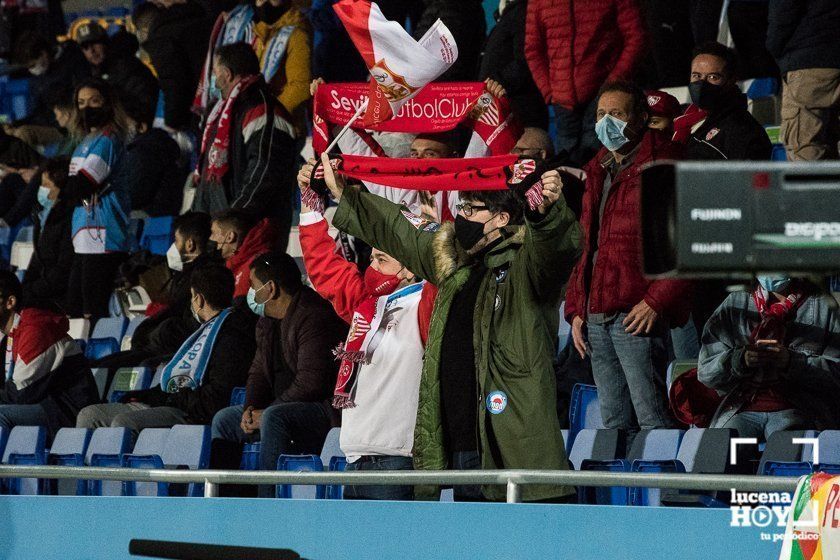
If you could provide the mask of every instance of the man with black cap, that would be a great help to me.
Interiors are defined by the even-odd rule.
[[[114,87],[123,106],[145,113],[154,113],[158,98],[158,82],[151,72],[133,53],[137,48],[126,48],[124,52],[115,46],[116,38],[110,38],[103,27],[94,22],[81,24],[76,33],[76,38],[90,67],[91,75],[102,78]]]

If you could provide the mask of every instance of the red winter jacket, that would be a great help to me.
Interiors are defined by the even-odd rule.
[[[614,313],[627,312],[643,299],[664,319],[672,326],[681,325],[687,321],[691,302],[690,283],[676,280],[649,280],[643,277],[641,251],[640,197],[641,172],[645,165],[653,161],[680,158],[681,146],[671,142],[665,134],[659,131],[648,130],[643,138],[634,162],[613,179],[596,240],[591,230],[597,221],[607,171],[601,163],[610,153],[603,147],[584,169],[587,174],[581,219],[582,233],[582,255],[571,275],[568,285],[565,313],[569,323],[576,315],[586,319],[587,313]],[[594,271],[590,264],[597,240],[598,251]]]
[[[312,283],[319,295],[331,303],[336,312],[346,323],[350,324],[354,312],[360,303],[369,296],[365,289],[363,277],[355,264],[349,262],[337,254],[334,240],[329,236],[327,221],[322,219],[314,223],[300,225],[300,241],[304,258],[304,265]],[[418,319],[421,341],[425,347],[437,289],[435,286],[428,282],[423,286],[418,312]]]
[[[618,79],[630,79],[641,61],[645,47],[645,29],[641,13],[636,0],[529,0],[527,8],[525,48],[525,56],[535,81],[547,103],[559,104],[570,109],[586,104],[591,101],[605,82]]]
[[[259,222],[248,232],[242,244],[233,255],[228,258],[225,263],[226,267],[233,272],[235,279],[235,286],[234,297],[246,296],[250,286],[250,265],[255,257],[273,250],[277,242],[278,234],[277,228],[266,218]]]

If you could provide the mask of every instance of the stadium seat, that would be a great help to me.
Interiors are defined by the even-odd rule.
[[[89,429],[79,428],[61,428],[56,434],[49,452],[47,460],[48,464],[63,466],[84,466],[86,453],[93,431]],[[85,495],[86,485],[84,481],[80,480],[61,479],[47,481],[47,493],[62,495]]]
[[[122,467],[127,468],[162,469],[164,465],[162,458],[170,433],[170,428],[149,428],[142,430],[139,434],[132,453],[123,455],[121,461]],[[164,483],[124,481],[123,486],[123,496],[167,496],[169,492],[169,485]]]
[[[130,449],[131,433],[127,428],[113,427],[96,429],[91,437],[85,457],[85,463],[90,466],[117,467],[121,466],[121,456]],[[89,480],[87,486],[87,494],[93,496],[100,496],[104,495],[117,496],[122,494],[122,484],[117,481],[109,481]]]
[[[758,475],[799,476],[813,471],[813,445],[809,444],[794,443],[793,440],[799,438],[817,438],[817,432],[813,430],[776,431],[769,437],[758,467]]]
[[[259,460],[261,449],[261,442],[252,442],[243,444],[242,458],[240,465],[240,470],[252,471],[259,470]]]
[[[320,456],[322,464],[327,465],[330,471],[344,471],[347,463],[344,454],[341,450],[340,445],[340,427],[335,427],[330,430],[327,435],[323,444]],[[343,496],[343,485],[329,485],[325,487],[325,497],[329,499],[341,499]]]
[[[124,314],[118,293],[117,291],[113,291],[109,299],[108,308],[110,317],[115,318],[119,318],[124,316]]]
[[[22,120],[29,116],[32,110],[34,102],[34,97],[30,91],[30,80],[27,78],[11,79],[2,83],[2,94],[0,94],[0,113],[9,119],[7,122],[12,122]]]
[[[570,423],[569,436],[566,442],[566,447],[567,453],[570,451],[578,432],[585,428],[599,429],[604,428],[599,406],[597,393],[597,389],[594,385],[576,384],[572,391],[569,414],[570,418]]]
[[[18,465],[46,465],[46,452],[45,448],[47,429],[41,426],[15,426],[8,436],[2,458],[3,464]],[[30,495],[43,493],[42,482],[37,479],[27,479],[13,478],[5,480],[4,487],[4,493],[15,495]]]
[[[772,148],[771,157],[771,161],[787,161],[786,149],[784,144],[774,144]]]
[[[5,447],[8,439],[9,433],[5,428],[0,428],[0,458],[2,458],[4,454]]]
[[[95,325],[91,334],[90,338],[104,338],[109,337],[113,338],[117,341],[121,341],[126,331],[128,321],[123,317],[106,317],[98,320]]]
[[[12,243],[9,256],[9,265],[20,271],[24,271],[28,269],[30,263],[35,251],[34,243],[30,241],[16,241]]]
[[[825,430],[820,433],[818,437],[819,445],[819,456],[817,459],[818,463],[815,467],[814,471],[820,471],[832,474],[840,474],[840,430]]]
[[[162,378],[162,374],[166,364],[161,364],[156,368],[149,386],[152,387],[159,386]]]
[[[69,320],[69,326],[68,333],[73,339],[87,341],[90,331],[90,322],[88,319],[80,318],[73,318]]]
[[[108,380],[109,371],[108,368],[91,368],[94,380],[96,382],[98,393],[100,400],[104,400],[106,393],[106,388]]]
[[[211,433],[210,426],[200,425],[176,425],[171,428],[161,459],[167,468],[206,469],[209,465],[211,440]],[[203,496],[204,483],[191,483],[185,494],[189,496]]]
[[[322,472],[324,468],[319,456],[313,455],[282,455],[278,458],[277,465],[277,471],[306,472]],[[322,486],[306,485],[277,485],[276,492],[276,498],[288,498],[321,499],[325,497],[325,488]]]
[[[677,457],[684,431],[675,429],[658,429],[656,430],[644,430],[638,433],[628,456],[631,461],[631,471],[638,472],[682,472],[685,468],[676,462]],[[661,490],[657,488],[631,488],[630,493],[630,504],[635,505],[660,505]],[[668,462],[673,466],[671,470],[662,466]]]
[[[140,247],[154,254],[164,256],[169,248],[174,239],[173,224],[173,217],[168,216],[162,217],[153,217],[146,219],[140,241]]]
[[[141,367],[136,368],[120,368],[116,372],[108,390],[106,401],[112,403],[118,402],[124,393],[128,391],[148,389],[151,385],[152,373],[151,368]]]
[[[442,502],[454,502],[454,489],[450,487],[448,488],[442,488],[440,492],[440,496],[439,501]]]
[[[758,78],[753,80],[746,92],[748,99],[753,100],[771,97],[779,93],[779,83],[776,78],[769,77],[765,78]]]
[[[119,345],[116,339],[112,337],[108,337],[104,338],[91,338],[87,341],[84,353],[86,358],[91,362],[110,355],[119,351]]]
[[[246,396],[246,387],[235,387],[232,392],[230,399],[229,406],[233,406],[244,405]]]
[[[623,457],[626,443],[626,436],[623,431],[615,429],[587,429],[580,430],[569,455],[569,460],[575,470],[580,470],[583,460],[598,461],[612,461]]]
[[[135,317],[130,320],[126,328],[125,333],[121,341],[121,345],[120,350],[124,351],[131,349],[131,343],[134,333],[139,325],[145,320],[146,316],[141,316],[139,317]]]

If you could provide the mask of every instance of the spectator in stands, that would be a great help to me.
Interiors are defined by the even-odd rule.
[[[167,216],[176,215],[181,211],[184,184],[189,173],[188,164],[182,157],[179,145],[164,129],[153,127],[154,113],[135,110],[128,112],[136,134],[126,148],[125,163],[121,180],[130,194],[132,211],[143,211],[150,216]]]
[[[372,251],[370,266],[363,272],[337,254],[324,217],[304,205],[301,216],[300,239],[306,269],[315,289],[332,304],[339,316],[351,326],[351,338],[342,350],[346,354],[364,342],[365,337],[352,338],[375,304],[397,296],[402,303],[391,310],[379,324],[377,331],[382,333],[381,341],[369,353],[376,357],[359,361],[343,361],[333,403],[342,411],[341,449],[348,459],[347,471],[411,470],[422,361],[436,290],[430,283],[417,284],[417,278],[393,257],[377,250]],[[346,486],[344,498],[410,500],[415,495],[413,486]],[[427,230],[435,229],[436,225],[430,222],[420,222]]]
[[[770,4],[767,47],[776,60],[783,76],[782,101],[782,133],[789,159],[796,160],[837,159],[840,138],[836,121],[840,118],[840,46],[837,42],[836,31],[840,25],[840,3],[829,0],[812,0],[805,2],[790,0],[773,0]]]
[[[166,254],[171,276],[165,287],[165,295],[162,300],[153,302],[157,310],[137,326],[132,336],[130,349],[99,359],[94,366],[114,368],[141,365],[154,367],[169,360],[188,337],[198,328],[199,324],[193,316],[190,306],[191,296],[190,288],[192,277],[198,269],[222,262],[206,251],[209,239],[211,219],[209,215],[189,211],[175,219],[173,224],[175,241]]]
[[[22,286],[13,272],[0,270],[0,330],[4,335],[0,348],[6,357],[3,369],[4,384],[0,394],[0,427],[9,430],[17,425],[30,426],[34,425],[47,426],[53,436],[59,428],[73,426],[77,412],[89,404],[99,401],[97,387],[78,343],[68,335],[69,321],[65,315],[38,309],[21,307]]]
[[[705,326],[697,374],[701,382],[719,392],[723,399],[710,427],[735,428],[741,437],[769,438],[774,431],[806,429],[837,429],[840,425],[840,410],[836,405],[840,392],[840,321],[836,308],[798,279],[774,275],[758,276],[758,283],[753,292],[731,293]]]
[[[571,271],[578,254],[579,229],[573,214],[561,199],[560,175],[553,171],[542,174],[543,202],[534,210],[523,211],[524,201],[513,191],[463,191],[455,224],[445,223],[437,233],[418,228],[404,215],[402,206],[345,185],[326,164],[325,181],[339,205],[332,224],[397,258],[409,270],[439,287],[424,360],[414,450],[414,464],[416,469],[495,469],[568,469],[556,411],[553,357],[557,342],[559,299],[566,275]],[[569,486],[548,486],[523,489],[524,500],[567,500],[575,491]],[[502,500],[505,494],[494,486],[478,491],[461,489],[461,498]],[[304,166],[298,176],[302,188],[308,185],[314,161]]]
[[[33,182],[37,167],[41,161],[41,156],[30,146],[24,142],[0,129],[0,218],[0,227],[14,226],[27,216],[34,203],[38,185]]]
[[[154,113],[157,104],[159,88],[157,80],[148,68],[131,52],[124,52],[115,44],[116,38],[109,38],[105,30],[94,21],[79,26],[76,33],[76,38],[89,65],[89,71],[92,76],[106,81],[115,89],[118,98],[123,106],[130,109]]]
[[[306,103],[309,99],[309,84],[311,80],[311,33],[308,20],[293,0],[254,0],[254,22],[253,26],[254,40],[253,47],[259,59],[259,66],[270,91],[282,106],[292,117],[297,135],[303,139],[306,132],[306,124],[304,120]]]
[[[62,138],[52,145],[55,152],[54,156],[65,156],[70,157],[79,141],[70,132],[71,124],[75,113],[74,92],[58,91],[50,97],[49,104]]]
[[[109,83],[96,79],[90,79],[81,83],[75,92],[76,116],[71,126],[73,133],[82,139],[72,154],[69,171],[70,176],[62,196],[75,207],[72,222],[73,245],[76,255],[70,275],[66,308],[71,317],[102,317],[108,315],[108,302],[119,266],[130,249],[128,222],[130,211],[130,197],[123,181],[117,181],[124,156],[124,144],[128,131],[128,120]]]
[[[670,138],[673,134],[673,120],[682,114],[680,103],[674,96],[663,91],[654,90],[644,91],[646,92],[649,115],[648,126],[653,129],[659,130],[665,132]]]
[[[461,0],[457,2],[446,0],[425,0],[415,3],[423,7],[418,19],[411,18],[416,24],[412,33],[418,41],[439,18],[451,32],[458,47],[458,57],[452,66],[438,78],[438,81],[474,81],[478,74],[482,48],[486,39],[486,20],[481,0]],[[386,2],[387,5],[395,2]],[[389,13],[383,10],[383,14]]]
[[[280,231],[280,246],[285,248],[291,225],[294,182],[294,164],[297,158],[291,125],[266,89],[265,83],[260,75],[259,62],[251,47],[245,43],[234,43],[218,48],[215,52],[213,71],[222,96],[211,113],[205,128],[199,165],[200,181],[193,205],[194,210],[214,213],[230,208],[245,209],[258,218],[271,217]]]
[[[130,428],[135,434],[146,428],[157,427],[170,427],[176,424],[209,424],[216,413],[228,405],[232,390],[246,382],[247,369],[242,366],[252,361],[255,350],[253,326],[245,310],[231,306],[234,284],[231,272],[221,266],[207,266],[194,271],[190,283],[192,312],[200,326],[184,343],[163,370],[161,385],[145,390],[127,392],[118,403],[91,405],[81,410],[76,421],[77,427],[94,428],[110,426]]]
[[[69,158],[57,158],[45,161],[41,168],[41,183],[38,188],[36,209],[33,213],[32,219],[34,226],[34,253],[24,276],[22,290],[23,303],[27,307],[36,307],[61,311],[67,296],[68,280],[75,256],[72,242],[71,225],[74,206],[62,194],[68,180]]]
[[[214,216],[211,227],[210,241],[218,248],[219,256],[225,261],[225,265],[233,272],[235,279],[235,287],[234,298],[240,298],[245,297],[250,287],[250,264],[257,255],[272,251],[277,245],[277,232],[269,220],[265,219],[255,224],[251,215],[241,210],[231,209]]]
[[[248,376],[245,404],[222,409],[213,419],[213,439],[232,443],[238,448],[246,439],[255,438],[261,442],[260,465],[261,470],[276,470],[277,458],[282,454],[319,454],[329,429],[337,423],[338,417],[331,405],[338,367],[333,351],[347,335],[347,325],[340,320],[327,302],[310,288],[303,285],[300,271],[294,259],[285,253],[267,253],[257,257],[250,265],[249,307],[259,318],[256,330],[257,349]],[[227,468],[237,468],[239,463],[238,453],[218,453],[233,459]],[[274,494],[275,486],[261,487],[261,494],[268,498]],[[225,446],[217,440],[214,445]]]
[[[598,89],[607,81],[632,78],[644,54],[645,30],[637,0],[610,0],[598,2],[573,2],[569,0],[530,0],[527,9],[525,56],[535,81],[547,103],[553,104],[555,108],[557,132],[556,146],[559,152],[566,152],[573,167],[582,167],[600,147],[594,131],[595,115]]]
[[[569,281],[565,309],[566,319],[572,326],[573,343],[580,356],[590,354],[594,379],[598,389],[601,413],[605,428],[627,430],[665,428],[675,425],[669,409],[665,377],[668,360],[667,345],[669,325],[683,325],[688,319],[688,306],[691,299],[690,287],[685,281],[665,280],[652,281],[643,276],[639,249],[641,230],[639,206],[640,170],[651,162],[662,159],[676,159],[681,151],[662,132],[648,128],[649,111],[645,94],[637,85],[627,82],[612,82],[605,85],[598,96],[596,131],[603,147],[585,168],[586,184],[581,221],[583,236],[583,253]]]
[[[496,25],[490,32],[485,45],[479,76],[480,80],[491,79],[501,83],[510,98],[513,112],[524,126],[543,130],[548,128],[548,112],[542,95],[533,78],[524,54],[527,6],[527,0],[508,0],[504,3],[500,3],[496,14]]]
[[[764,128],[754,119],[747,109],[747,99],[737,86],[735,71],[737,60],[734,50],[712,41],[703,45],[695,50],[691,68],[691,82],[689,87],[692,103],[683,115],[674,120],[674,141],[685,144],[685,158],[691,160],[770,160],[772,147]]]
[[[136,8],[133,18],[143,50],[147,53],[156,71],[163,97],[163,113],[164,125],[171,130],[191,130],[194,118],[190,108],[201,73],[209,40],[211,23],[203,6],[197,0],[166,0],[155,2],[146,2]]]
[[[30,95],[32,107],[29,115],[7,127],[8,132],[32,146],[44,146],[59,142],[62,138],[50,104],[57,92],[63,92],[68,99],[76,85],[90,74],[89,67],[78,45],[73,41],[66,41],[56,46],[50,41],[36,33],[30,32],[22,36],[16,48],[18,61],[26,66],[32,76],[30,80]]]

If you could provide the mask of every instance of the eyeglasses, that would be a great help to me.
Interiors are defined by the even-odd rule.
[[[458,211],[463,213],[465,217],[470,217],[477,211],[488,209],[488,206],[484,205],[474,205],[470,203],[459,203],[455,205]]]

